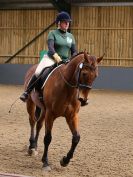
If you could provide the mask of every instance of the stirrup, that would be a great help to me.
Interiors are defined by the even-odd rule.
[[[21,101],[26,102],[28,98],[28,94],[29,93],[25,92],[20,96],[20,100],[23,100]]]

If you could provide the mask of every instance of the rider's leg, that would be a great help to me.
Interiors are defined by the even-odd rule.
[[[37,81],[38,77],[37,78],[35,74],[34,74],[28,84],[27,88],[24,92],[20,97],[20,98],[24,103],[28,98],[29,93],[34,89],[32,88],[34,88]]]
[[[50,58],[46,55],[45,55],[43,59],[41,61],[36,69],[35,73],[32,77],[29,83],[28,84],[27,88],[24,93],[20,96],[20,98],[23,102],[27,101],[28,97],[28,96],[35,86],[37,82],[39,76],[43,69],[46,67],[53,65],[55,62]]]

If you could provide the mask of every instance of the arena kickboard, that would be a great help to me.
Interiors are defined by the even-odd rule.
[[[0,173],[0,177],[36,177],[34,176],[28,176],[16,174],[3,173]]]

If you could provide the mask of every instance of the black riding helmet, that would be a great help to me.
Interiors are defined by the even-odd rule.
[[[71,22],[72,21],[70,16],[67,12],[61,11],[63,12],[60,12],[57,16],[55,21],[57,25],[59,21],[66,21]]]

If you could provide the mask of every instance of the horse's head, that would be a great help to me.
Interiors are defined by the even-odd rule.
[[[80,97],[82,94],[82,100],[86,101],[88,96],[88,94],[91,88],[92,88],[92,84],[95,79],[98,75],[98,65],[103,58],[104,55],[98,58],[94,56],[88,55],[89,54],[85,51],[83,52],[81,52],[71,58],[70,62],[66,65],[64,75],[65,73],[65,77],[60,73],[65,83],[69,86],[74,88],[78,88],[80,91]],[[68,80],[64,78],[69,78]]]
[[[81,89],[80,93],[84,100],[87,100],[88,95],[89,91],[92,87],[92,85],[95,79],[98,75],[98,65],[101,61],[102,60],[104,55],[100,57],[98,57],[98,58],[94,56],[88,55],[88,52],[87,54],[85,50],[84,55],[84,59],[82,63],[81,64],[80,74],[79,79],[79,88]]]
[[[96,58],[95,56],[88,55],[85,50],[84,55],[84,60],[82,64],[82,68],[81,69],[79,82],[85,85],[86,83],[86,85],[90,85],[91,86],[93,82],[98,75],[98,65],[101,61],[102,60],[104,55],[100,57]]]

